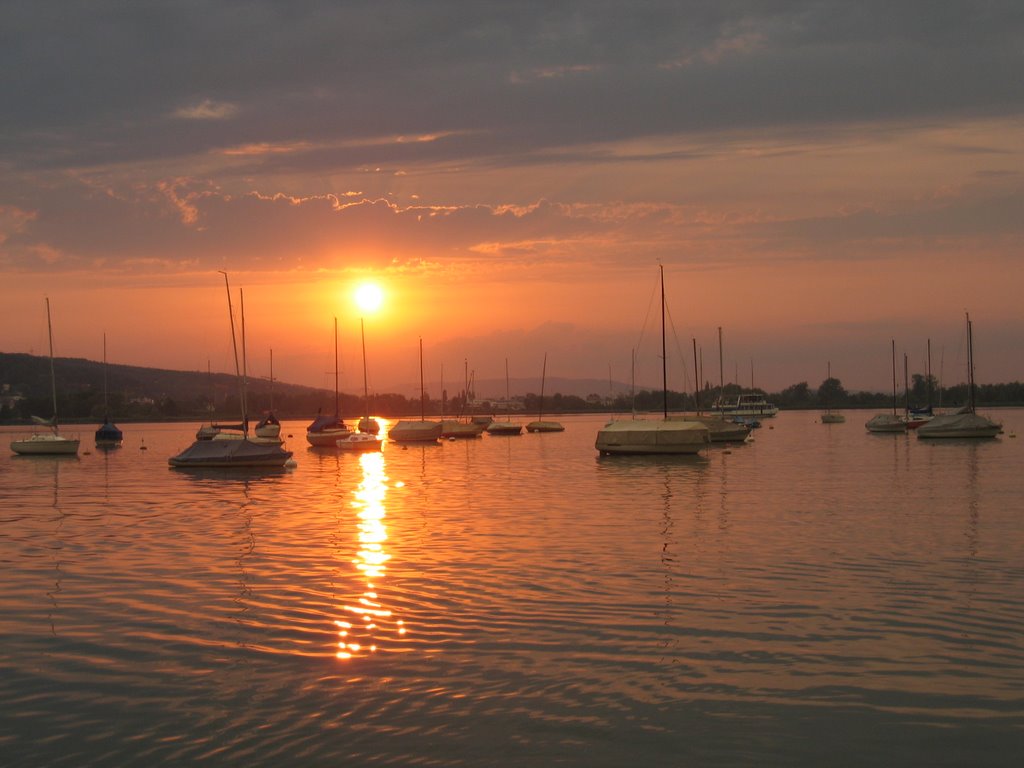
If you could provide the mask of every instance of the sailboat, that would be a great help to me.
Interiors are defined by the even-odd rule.
[[[821,415],[821,424],[828,424],[845,423],[845,416],[841,414],[832,412],[830,404],[826,403],[826,409],[825,413]],[[832,379],[831,374],[830,360],[827,364],[827,369],[826,388]]]
[[[545,352],[542,368],[541,390],[540,394],[538,410],[538,420],[527,423],[526,428],[527,432],[533,433],[544,432],[560,432],[564,431],[564,426],[557,421],[543,420],[543,411],[547,355]]]
[[[270,348],[270,406],[268,411],[253,430],[256,437],[262,440],[274,440],[281,442],[280,434],[281,428],[280,422],[274,414],[273,391],[273,384],[274,380],[273,371],[273,350]]]
[[[358,432],[377,436],[380,426],[376,419],[370,417],[370,409],[368,391],[368,387],[364,322],[362,318],[360,319],[364,388],[364,416],[358,421]]]
[[[669,416],[673,420],[679,420],[692,421],[704,424],[709,430],[709,439],[711,443],[730,444],[736,442],[745,442],[753,428],[754,420],[741,417],[737,417],[727,420],[723,414],[704,415],[701,408],[700,399],[699,377],[695,375],[695,415]],[[695,374],[698,369],[696,339],[693,339],[694,365]],[[719,327],[720,376],[722,376],[721,367],[722,354],[721,329]]]
[[[224,276],[227,296],[236,374],[240,390],[241,423],[230,427],[238,432],[240,436],[230,435],[222,431],[212,439],[197,439],[191,446],[175,456],[168,458],[171,467],[190,469],[223,468],[260,468],[267,469],[282,468],[291,462],[292,452],[284,450],[278,441],[259,441],[249,439],[245,363],[244,298],[240,289],[240,307],[242,327],[242,366],[240,370],[228,276],[226,272],[221,272]]]
[[[506,421],[502,422],[496,420],[487,425],[486,432],[491,435],[500,436],[512,436],[521,435],[522,431],[522,425],[516,422],[511,422],[510,411],[510,390],[509,385],[508,362],[506,357],[505,364],[506,392]]]
[[[864,424],[866,429],[873,433],[901,433],[906,431],[906,421],[897,415],[897,406],[895,342],[893,338],[891,342],[892,348],[892,383],[893,391],[892,412],[877,414]]]
[[[976,413],[973,350],[973,332],[971,321],[968,314],[966,315],[968,362],[968,404],[955,413],[935,416],[917,429],[917,436],[922,439],[943,438],[993,438],[1002,433],[1002,425]]]
[[[343,420],[340,413],[338,350],[337,317],[334,317],[334,400],[335,408],[333,416],[318,414],[317,418],[307,427],[307,440],[313,447],[326,447],[333,448],[337,446],[337,441],[351,433],[351,429]]]
[[[123,441],[123,432],[110,422],[108,406],[106,341],[106,335],[103,334],[103,370],[104,392],[104,423],[95,431],[95,442],[97,447],[104,448],[112,448],[119,447]]]
[[[50,432],[38,432],[26,438],[15,440],[10,443],[11,450],[15,453],[22,455],[72,455],[77,454],[81,440],[64,437],[59,433],[57,419],[57,400],[53,354],[52,329],[49,300],[47,296],[46,304],[48,332],[50,372],[53,407],[53,415],[49,420],[34,416],[33,420],[37,425],[50,427]]]
[[[603,455],[662,455],[695,454],[710,444],[710,432],[707,426],[697,421],[671,420],[668,415],[667,396],[667,372],[665,330],[665,293],[663,267],[659,265],[661,293],[661,322],[663,397],[663,418],[659,420],[612,420],[598,431],[594,447]]]
[[[464,379],[465,383],[461,410],[458,419],[441,419],[442,428],[441,437],[449,440],[463,438],[476,438],[481,436],[486,425],[476,423],[472,419],[464,418],[469,399],[469,394],[472,390],[471,381],[468,369],[468,361],[464,361]]]
[[[423,379],[423,369],[422,338],[419,343],[420,379],[420,396],[421,412],[419,421],[411,420],[400,420],[388,430],[388,439],[394,442],[416,442],[421,443],[436,442],[442,433],[442,426],[440,422],[429,421],[425,420],[425,404],[426,400]]]

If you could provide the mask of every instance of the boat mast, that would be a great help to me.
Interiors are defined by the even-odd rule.
[[[227,271],[220,271],[224,276],[229,312],[229,317],[232,339],[236,377],[241,381],[241,374],[239,366],[239,361],[237,343],[233,315],[233,309],[231,299],[230,290]],[[245,419],[244,389],[243,388],[241,404],[243,423],[244,425]]]
[[[927,404],[928,414],[932,414],[932,404],[933,398],[932,385],[931,356],[930,337],[927,341]]]
[[[422,340],[422,336],[419,339],[420,387],[421,393],[421,422],[425,420],[425,397],[424,384],[423,363]],[[507,377],[507,358],[506,360],[506,379]]]
[[[700,415],[701,408],[700,401],[700,377],[698,371],[697,347],[695,337],[692,337],[695,383],[695,394],[694,392],[695,410],[696,414]]]
[[[904,376],[905,398],[905,416],[909,417],[910,406],[909,391],[908,364],[908,358],[906,353],[904,353]]]
[[[273,393],[274,395],[273,386],[274,379],[273,372],[273,351],[271,347],[270,352],[270,412],[273,413]]]
[[[508,360],[509,359],[505,358],[505,367],[506,389],[506,420],[510,422],[510,387],[509,383]]]
[[[247,369],[246,346],[245,329],[244,306],[244,297],[242,289],[240,287],[240,313],[241,327],[242,361],[241,396],[243,425],[243,434],[247,435],[248,426],[247,403]]]
[[[542,377],[540,399],[538,414],[538,421],[542,420],[543,407],[546,371],[546,364],[547,354],[545,351],[542,368]]]
[[[973,350],[973,343],[972,324],[969,317],[969,313],[965,313],[968,339],[968,376],[969,380],[968,397],[968,406],[970,414],[975,412],[975,390],[974,373]]]
[[[665,301],[664,280],[663,265],[659,265],[660,275],[661,297],[661,334],[662,356],[663,390],[663,414],[665,419],[668,420],[667,389],[667,361],[665,331]]]
[[[57,425],[57,400],[53,354],[52,329],[49,300],[47,296],[45,299],[47,311],[49,358],[51,377],[51,383],[53,406],[52,428],[56,433]]]
[[[104,331],[103,338],[103,372],[104,394],[104,409],[105,413],[104,418],[106,422],[108,418],[108,388],[107,373],[106,336]]]
[[[367,378],[366,353],[365,339],[364,322],[363,318],[360,318],[361,337],[362,349],[363,372],[364,384],[364,405],[365,415],[368,420],[369,417],[368,383]]]
[[[337,318],[335,315],[334,320],[334,363],[335,399],[335,417],[340,419],[338,371],[338,346],[337,323]]]
[[[895,342],[893,338],[891,341],[892,353],[892,376],[893,398],[892,411],[893,409],[893,416],[896,417],[897,411],[897,399],[896,376]]]
[[[722,328],[720,325],[718,328],[719,351],[720,383],[720,389],[719,402],[720,406],[724,407],[724,370],[723,351]]]

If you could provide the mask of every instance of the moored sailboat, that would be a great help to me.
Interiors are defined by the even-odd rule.
[[[59,433],[57,414],[57,396],[53,354],[52,327],[49,300],[47,296],[46,303],[51,387],[53,408],[53,416],[49,419],[32,416],[33,421],[36,425],[49,427],[49,432],[37,432],[26,438],[14,440],[9,444],[13,452],[20,455],[77,455],[80,443],[79,439],[65,437]]]
[[[510,390],[509,385],[508,362],[506,357],[505,364],[506,392],[505,406],[506,412],[506,421],[501,421],[495,420],[486,426],[486,431],[489,435],[498,436],[516,436],[522,434],[522,425],[517,422],[511,422],[510,403]]]
[[[103,371],[104,393],[104,422],[96,431],[94,437],[96,446],[102,448],[117,448],[123,443],[123,432],[109,420],[107,376],[106,339],[106,334],[103,334]]]
[[[894,338],[891,342],[892,354],[892,385],[893,389],[892,412],[877,414],[865,423],[865,428],[871,433],[905,433],[907,428],[906,421],[898,416],[897,408],[895,352],[895,343]]]
[[[227,468],[264,469],[282,468],[291,464],[292,452],[284,450],[278,440],[260,441],[250,439],[248,435],[247,387],[244,361],[245,351],[244,299],[240,290],[242,326],[242,346],[243,364],[240,371],[230,292],[227,273],[222,271],[225,279],[236,374],[240,390],[241,420],[239,434],[229,436],[222,431],[212,439],[198,439],[188,448],[168,459],[169,465],[176,468],[189,469]]]
[[[1002,433],[1002,425],[986,417],[976,413],[973,349],[973,327],[968,313],[966,317],[967,336],[968,404],[955,413],[935,416],[916,430],[917,437],[923,439],[960,438],[993,438]]]
[[[821,414],[821,424],[836,424],[845,422],[845,416],[841,414],[832,412],[830,403],[826,401],[826,408],[825,413]],[[832,379],[831,374],[831,365],[829,360],[827,366],[826,393]]]
[[[307,427],[307,440],[313,447],[322,447],[333,448],[337,446],[337,441],[353,431],[344,421],[340,410],[338,350],[337,317],[334,321],[334,412],[333,416],[324,415],[318,412],[316,419]]]
[[[526,428],[527,432],[532,433],[541,433],[560,432],[564,431],[564,427],[560,422],[543,419],[543,409],[546,374],[546,367],[547,353],[545,353],[542,368],[541,388],[538,409],[538,416],[537,420],[527,423]]]
[[[387,434],[389,441],[397,442],[436,443],[442,432],[442,425],[438,422],[425,420],[425,407],[426,399],[423,380],[423,369],[422,338],[419,343],[420,383],[420,421],[410,420],[400,420],[390,427]]]
[[[663,267],[659,267],[661,291],[661,318],[663,418],[659,420],[612,420],[599,430],[595,442],[595,448],[603,455],[693,455],[710,444],[710,431],[705,424],[695,421],[673,420],[669,418],[667,400],[667,373],[665,331],[665,297]]]

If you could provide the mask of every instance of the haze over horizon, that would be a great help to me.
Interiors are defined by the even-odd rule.
[[[110,362],[182,370],[233,371],[223,276],[244,293],[249,369],[266,377],[272,348],[275,379],[318,387],[333,386],[333,318],[337,317],[347,391],[362,385],[360,318],[364,320],[370,388],[411,394],[418,386],[420,337],[427,379],[461,382],[465,365],[487,379],[539,377],[545,352],[550,377],[629,381],[636,349],[636,381],[660,381],[656,305],[658,264],[665,266],[672,389],[692,387],[692,338],[700,345],[706,380],[718,383],[718,328],[722,327],[724,379],[776,391],[803,380],[816,388],[830,368],[848,390],[887,391],[891,380],[890,338],[921,373],[930,339],[933,372],[949,385],[965,380],[965,311],[972,316],[978,382],[1021,380],[1024,189],[1024,13],[1016,3],[667,2],[546,4],[277,2],[232,3],[6,5],[0,174],[0,351],[46,353],[45,295],[52,303],[56,355],[100,359],[105,332]],[[379,310],[357,307],[353,290],[368,280],[384,289]]]

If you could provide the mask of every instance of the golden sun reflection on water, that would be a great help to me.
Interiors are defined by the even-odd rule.
[[[380,639],[389,629],[399,636],[405,635],[404,621],[393,618],[393,613],[379,601],[376,585],[386,575],[386,565],[390,557],[385,548],[387,537],[385,497],[387,492],[384,455],[378,452],[360,454],[359,461],[364,477],[353,493],[351,504],[359,519],[358,528],[359,549],[352,562],[365,581],[365,589],[354,603],[342,605],[347,617],[335,622],[339,628],[338,659],[348,659],[377,652]]]

